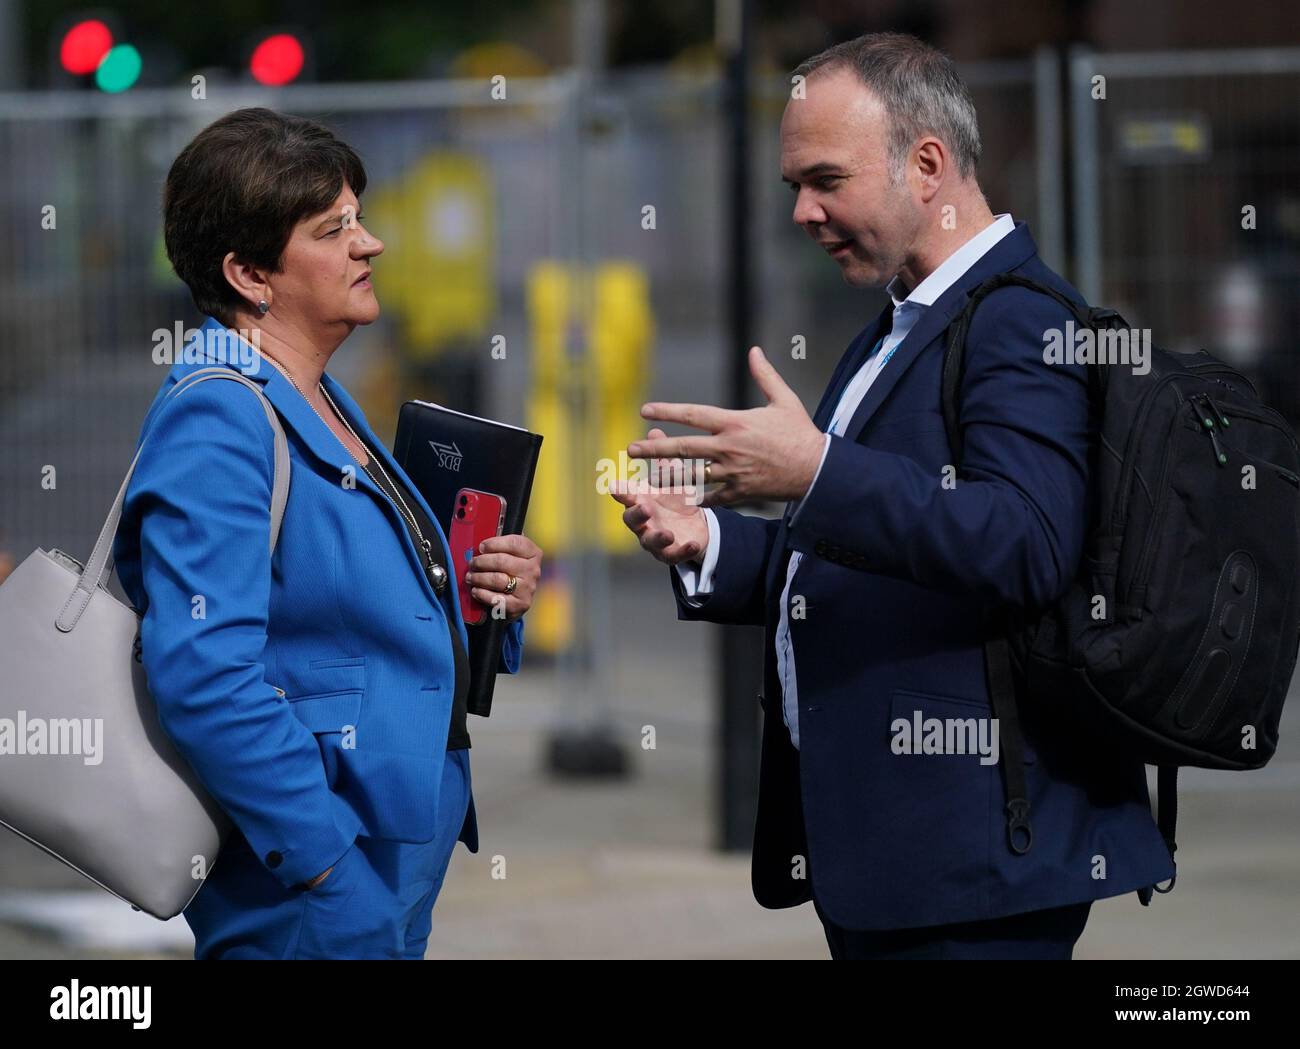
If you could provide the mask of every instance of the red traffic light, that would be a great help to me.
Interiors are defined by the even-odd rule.
[[[292,34],[276,34],[260,42],[253,52],[250,63],[251,75],[260,83],[272,86],[284,85],[292,81],[301,73],[304,63],[304,52],[301,44]]]
[[[76,75],[92,74],[113,45],[112,33],[104,22],[92,19],[80,22],[71,27],[65,35],[60,48],[60,63],[67,72]]]

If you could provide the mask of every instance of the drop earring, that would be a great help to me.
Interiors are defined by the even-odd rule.
[[[260,313],[264,315],[270,310],[270,303],[264,298],[258,301],[257,307]]]

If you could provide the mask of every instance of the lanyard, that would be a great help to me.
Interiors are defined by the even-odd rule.
[[[881,335],[867,357],[863,367],[871,367],[874,356],[880,349],[887,335]],[[895,343],[885,355],[878,365],[874,365],[877,374],[885,367],[900,343]],[[830,427],[826,432],[830,433],[834,432],[839,420],[838,410],[832,421]],[[862,402],[860,397],[854,406],[855,409]],[[854,377],[850,378],[849,385],[851,385],[856,377],[856,372]]]

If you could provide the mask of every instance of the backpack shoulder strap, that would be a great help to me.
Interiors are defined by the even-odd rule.
[[[1012,286],[1025,288],[1051,297],[1072,313],[1080,327],[1093,328],[1125,323],[1116,311],[1106,308],[1094,308],[1075,303],[1058,290],[1036,280],[1015,273],[1007,272],[990,277],[974,289],[961,312],[948,328],[948,338],[942,370],[941,405],[949,445],[954,454],[954,465],[960,464],[963,442],[959,418],[959,392],[965,369],[966,342],[975,311],[988,295],[1002,288]],[[1089,364],[1088,370],[1091,395],[1098,398],[1104,395],[1104,370]]]
[[[1160,765],[1157,769],[1157,824],[1172,861],[1176,862],[1177,787],[1178,767]],[[1177,872],[1165,888],[1155,885],[1139,888],[1137,892],[1140,902],[1145,906],[1150,904],[1154,893],[1167,894],[1175,887]]]
[[[1015,683],[1008,635],[1009,624],[1004,610],[987,610],[983,624],[986,682],[994,715],[998,722],[1001,747],[1000,762],[1006,800],[1005,811],[1008,845],[1015,854],[1022,855],[1032,848],[1033,836],[1027,787],[1022,763],[1023,741],[1015,695]],[[1018,286],[1047,295],[1069,310],[1080,325],[1091,326],[1102,321],[1101,311],[1091,311],[1074,303],[1059,291],[1040,282],[1014,273],[1002,273],[985,280],[972,291],[962,311],[950,326],[941,375],[941,407],[954,466],[961,462],[963,442],[958,399],[965,368],[966,341],[975,311],[989,294],[1004,287]],[[1094,382],[1095,368],[1089,367],[1090,387]]]

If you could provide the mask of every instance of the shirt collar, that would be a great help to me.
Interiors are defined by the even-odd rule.
[[[899,274],[886,285],[895,309],[907,303],[923,307],[931,305],[1000,240],[1015,229],[1015,223],[1009,212],[996,215],[991,224],[968,240],[950,255],[909,293]]]

